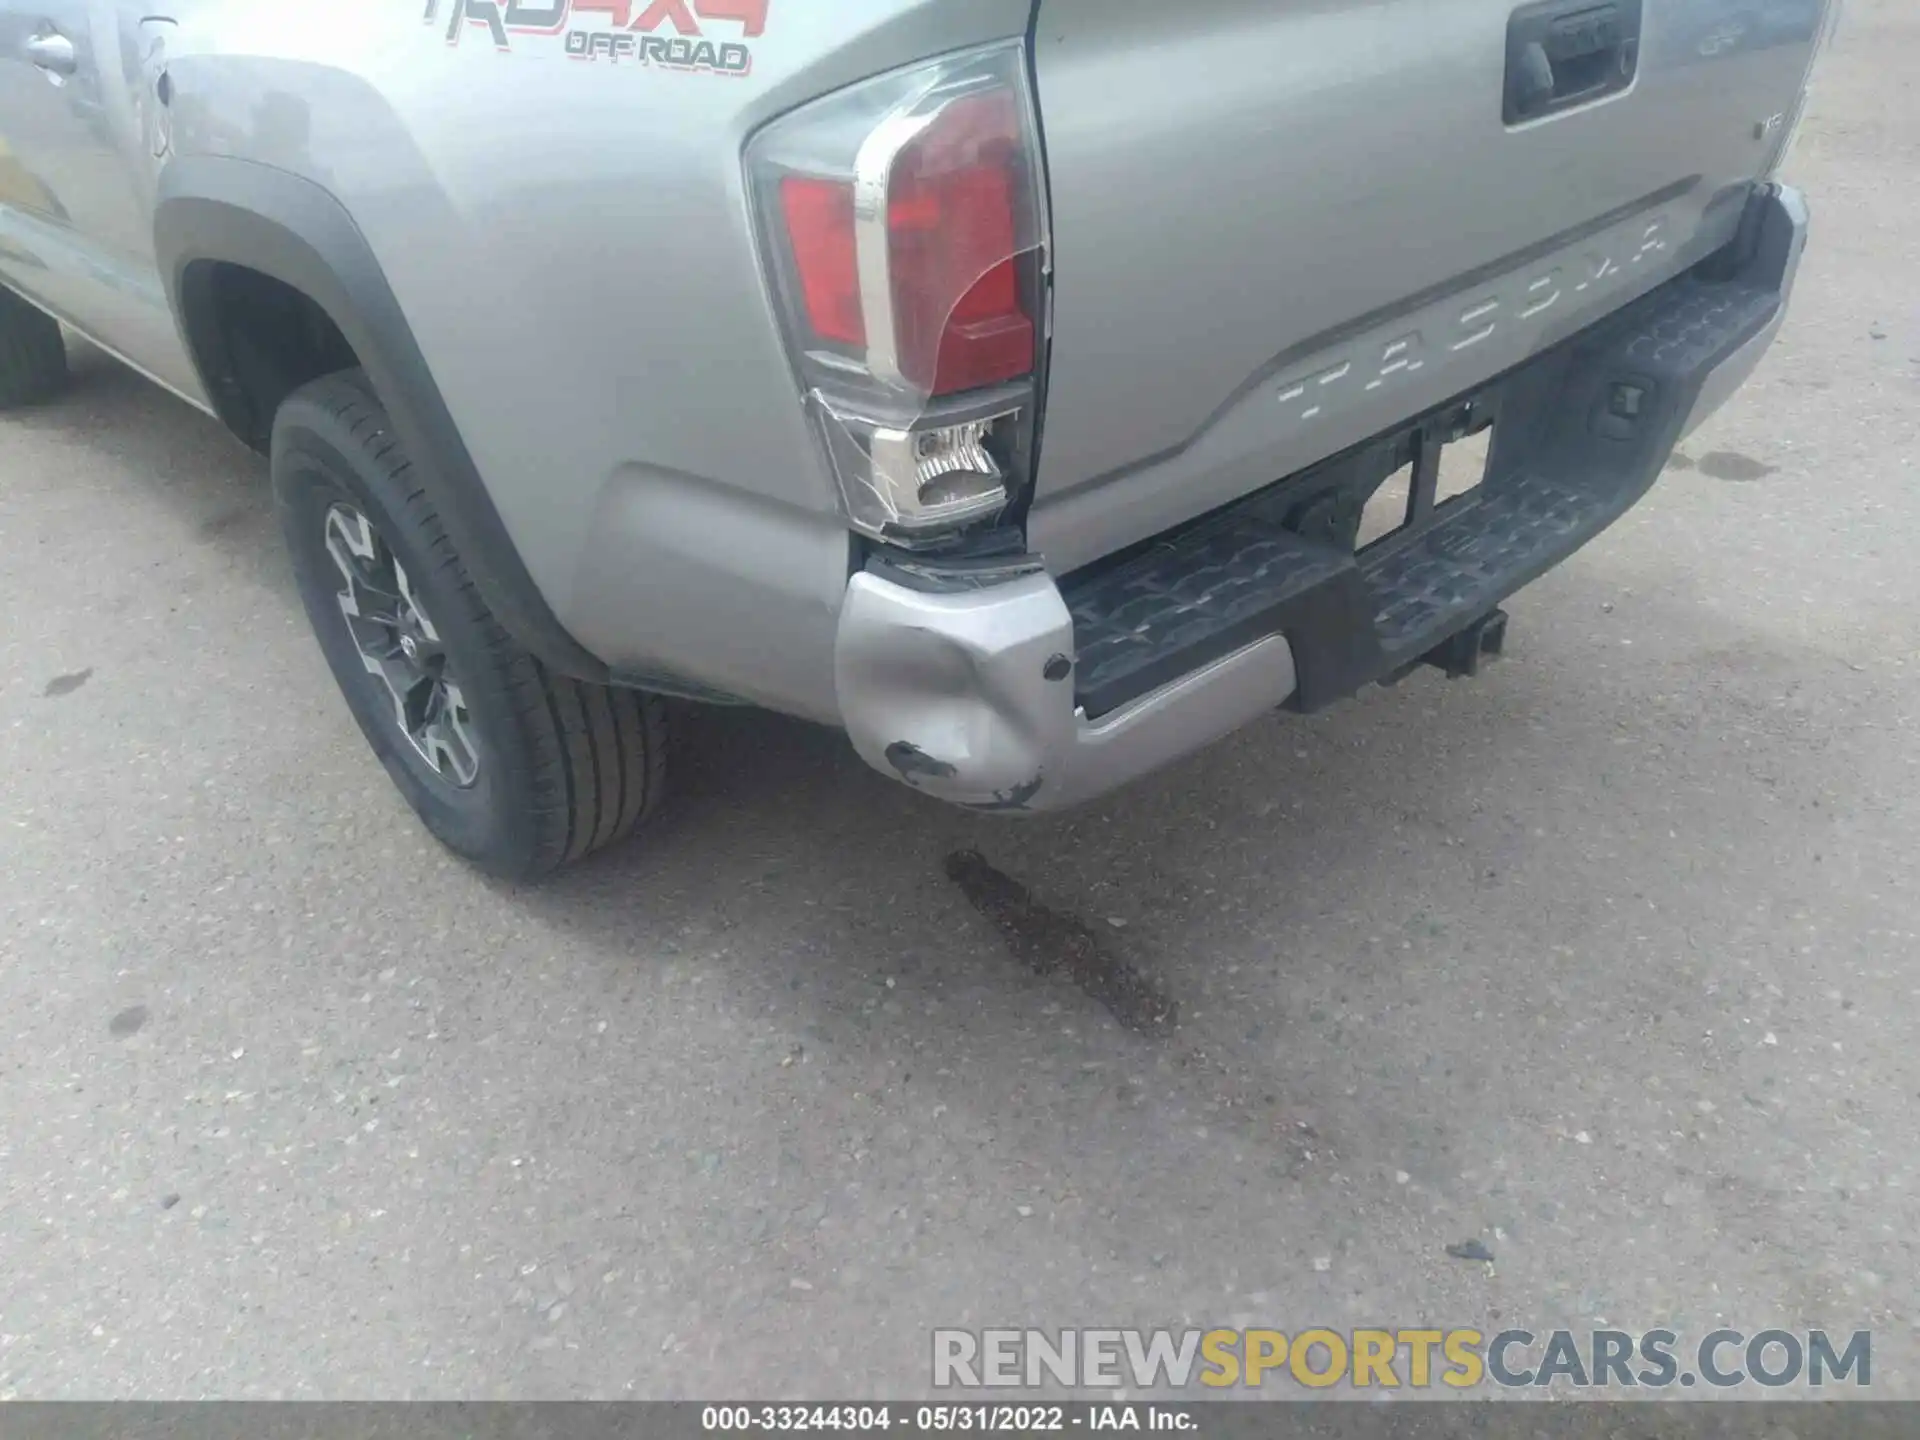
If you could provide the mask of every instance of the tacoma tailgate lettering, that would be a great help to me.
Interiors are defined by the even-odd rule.
[[[1476,349],[1516,325],[1535,320],[1552,310],[1565,296],[1569,262],[1556,260],[1543,270],[1536,267],[1515,271],[1490,290],[1472,291],[1470,301],[1453,296],[1379,326],[1376,332],[1351,343],[1347,352],[1305,374],[1285,378],[1276,386],[1276,397],[1292,426],[1326,419],[1366,395],[1373,395],[1424,371],[1436,350],[1441,364]],[[1669,221],[1663,216],[1651,220],[1637,219],[1592,242],[1571,265],[1581,278],[1572,289],[1583,297],[1623,283],[1636,266],[1669,250]],[[1410,317],[1420,323],[1418,328],[1406,329]]]

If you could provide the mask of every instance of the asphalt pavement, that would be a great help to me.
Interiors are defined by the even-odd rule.
[[[217,1397],[908,1396],[927,1390],[933,1326],[1182,1325],[1873,1329],[1875,1394],[1920,1398],[1920,886],[1920,15],[1907,0],[1855,0],[1789,173],[1813,198],[1817,229],[1788,329],[1752,386],[1695,438],[1643,508],[1515,602],[1508,657],[1474,683],[1427,674],[1306,721],[1280,714],[1094,809],[1031,824],[964,816],[869,773],[837,735],[755,712],[688,712],[675,803],[649,839],[538,889],[488,883],[437,849],[404,810],[337,699],[294,596],[258,464],[209,420],[92,352],[65,398],[0,427],[0,1395]]]

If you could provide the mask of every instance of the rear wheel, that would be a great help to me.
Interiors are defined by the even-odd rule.
[[[0,410],[41,402],[56,393],[67,380],[68,369],[65,345],[58,322],[12,292],[0,288]]]
[[[308,617],[350,708],[376,754],[428,828],[448,846],[491,872],[524,878],[545,873],[628,835],[653,811],[663,791],[666,744],[664,707],[658,698],[554,675],[513,642],[488,611],[443,529],[366,378],[356,371],[324,378],[295,391],[278,410],[272,439],[272,476],[285,536]]]

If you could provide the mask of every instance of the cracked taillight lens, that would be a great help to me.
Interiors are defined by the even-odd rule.
[[[997,516],[1027,479],[1046,294],[1046,235],[1032,99],[1022,45],[1010,42],[886,75],[804,107],[764,129],[748,147],[747,165],[784,332],[853,525],[871,534],[906,541],[939,537]]]

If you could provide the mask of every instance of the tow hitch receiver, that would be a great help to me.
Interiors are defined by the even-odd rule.
[[[1477,677],[1484,659],[1497,658],[1503,653],[1509,617],[1502,609],[1495,609],[1472,623],[1424,655],[1421,662],[1442,670],[1452,679]]]

